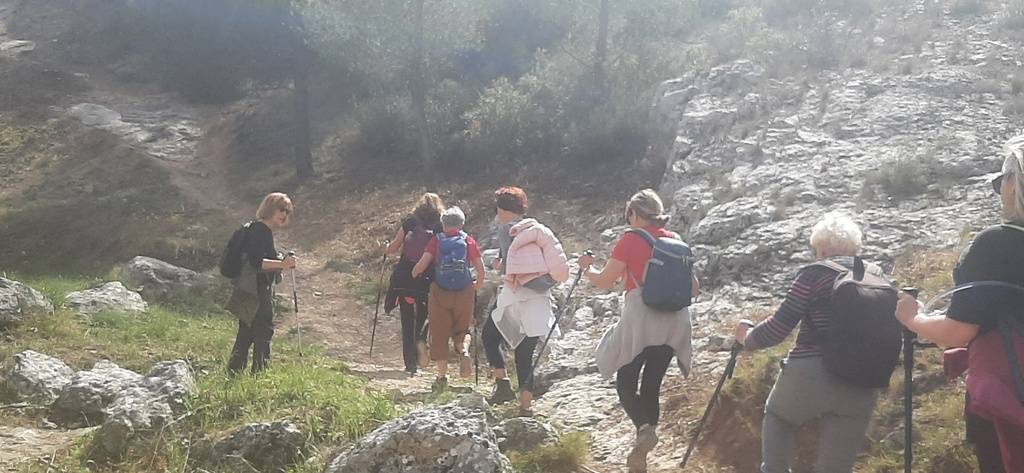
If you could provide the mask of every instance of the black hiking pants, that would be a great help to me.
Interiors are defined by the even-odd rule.
[[[532,392],[534,388],[532,368],[534,353],[541,337],[525,337],[515,350],[515,357],[516,373],[520,391],[527,391]],[[490,316],[488,316],[481,335],[487,359],[490,366],[495,369],[505,369],[506,365],[502,351],[503,337]]]
[[[253,374],[259,373],[268,366],[270,359],[270,341],[274,333],[273,318],[273,312],[272,289],[260,287],[259,292],[260,303],[251,326],[239,321],[238,330],[228,366],[229,373],[237,374],[244,370],[248,361],[249,348],[252,347],[253,359],[251,370]]]
[[[619,369],[616,374],[616,387],[619,399],[628,416],[637,428],[645,424],[657,425],[660,415],[660,389],[665,374],[674,355],[674,351],[669,345],[647,346],[633,361]]]
[[[414,298],[412,303],[408,302],[404,296],[399,296],[399,306],[401,318],[401,327],[404,365],[407,372],[415,373],[418,368],[418,359],[417,342],[426,342],[426,332],[424,328],[427,318],[427,300],[419,298]]]

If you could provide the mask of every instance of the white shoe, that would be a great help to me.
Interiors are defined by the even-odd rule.
[[[645,424],[638,428],[633,448],[628,455],[626,463],[629,473],[646,473],[647,469],[647,454],[655,447],[658,442],[658,438],[656,432],[656,426]]]

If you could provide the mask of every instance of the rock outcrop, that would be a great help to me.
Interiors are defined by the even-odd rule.
[[[200,294],[213,288],[217,282],[215,278],[153,258],[142,256],[136,256],[121,271],[121,280],[128,287],[139,292],[144,299],[151,302],[173,297],[186,297]]]
[[[61,360],[30,350],[13,355],[13,365],[6,375],[6,390],[16,402],[26,402],[42,406],[47,406],[54,402],[71,382],[74,371]]]
[[[511,465],[507,458],[500,452],[495,435],[488,423],[485,401],[477,395],[468,395],[457,401],[438,407],[433,407],[413,412],[383,425],[358,441],[350,448],[334,456],[325,469],[323,473],[351,473],[372,471],[382,473],[414,472],[419,473],[502,473],[511,472]]]
[[[217,463],[238,468],[242,471],[283,472],[301,460],[305,447],[305,436],[295,424],[286,421],[276,422],[248,424],[228,434],[214,444],[212,455]]]

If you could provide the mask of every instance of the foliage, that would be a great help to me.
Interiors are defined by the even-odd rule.
[[[571,432],[562,436],[555,444],[540,447],[530,452],[512,452],[510,458],[515,468],[522,473],[570,473],[578,471],[579,467],[585,463],[589,453],[590,437],[586,432]]]
[[[922,194],[927,188],[931,169],[923,162],[924,158],[898,158],[884,163],[877,169],[866,174],[864,181],[865,189],[875,186],[880,186],[885,193],[892,198],[901,199],[909,198]]]
[[[253,79],[263,82],[281,82],[292,72],[302,44],[301,32],[293,27],[290,1],[190,0],[171,2],[156,0],[127,1],[122,8],[121,22],[114,30],[127,46],[127,52],[140,55],[147,61],[148,67],[167,88],[182,92],[186,97],[199,102],[218,103],[242,97],[241,87],[246,80]]]

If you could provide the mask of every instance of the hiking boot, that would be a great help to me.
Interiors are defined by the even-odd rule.
[[[448,383],[446,377],[439,377],[441,378],[436,378],[432,385],[431,389],[432,393],[438,393],[442,392],[447,389]]]
[[[460,356],[460,376],[463,378],[469,378],[472,374],[472,365],[471,358],[468,354],[464,353]]]
[[[516,417],[521,417],[532,418],[534,415],[534,411],[532,410],[533,409],[520,407],[517,413]]]
[[[637,447],[644,452],[645,455],[654,449],[659,440],[656,431],[656,425],[644,424],[638,430],[636,441]]]
[[[511,380],[507,379],[497,379],[495,383],[495,387],[491,397],[487,398],[488,404],[492,406],[515,400],[516,399],[516,395],[511,386]]]
[[[418,359],[419,368],[423,369],[428,367],[429,362],[429,355],[427,345],[425,341],[417,341],[416,344]]]
[[[645,473],[647,470],[647,454],[655,447],[658,442],[655,426],[648,424],[643,424],[638,429],[633,448],[628,455],[626,463],[629,473]]]

